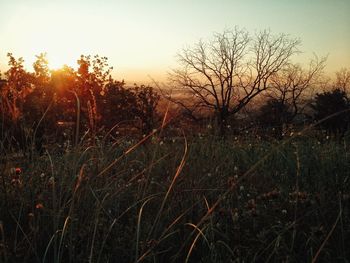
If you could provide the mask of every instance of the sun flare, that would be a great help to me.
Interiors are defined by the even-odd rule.
[[[67,57],[62,54],[59,53],[59,52],[56,54],[52,54],[48,53],[47,56],[48,61],[48,65],[51,70],[56,70],[61,68],[65,65],[70,66],[68,67],[76,68],[77,64],[78,56],[77,58]]]

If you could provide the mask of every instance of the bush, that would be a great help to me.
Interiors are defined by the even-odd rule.
[[[338,89],[328,92],[320,93],[316,95],[314,104],[312,106],[315,112],[314,116],[316,121],[320,121],[320,127],[321,127],[331,134],[335,134],[343,136],[345,132],[349,126],[350,116],[349,112],[350,108],[349,100],[347,97],[345,92]]]

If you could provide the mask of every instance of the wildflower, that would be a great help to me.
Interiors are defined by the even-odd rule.
[[[239,190],[240,188],[240,191],[244,191],[244,186],[240,186]]]
[[[281,214],[287,214],[287,210],[285,209],[284,208],[281,212],[283,213]]]
[[[11,180],[11,184],[15,187],[21,188],[22,186],[22,181],[20,179],[16,178],[15,178]]]
[[[39,204],[36,204],[35,208],[39,210],[44,208],[43,204],[41,203],[37,203]]]
[[[234,171],[237,172],[238,171],[238,167],[236,166],[234,166]]]
[[[273,190],[270,192],[266,193],[261,196],[261,199],[265,200],[265,199],[269,200],[270,199],[274,199],[278,198],[278,197],[280,194],[281,193],[277,190]]]
[[[238,221],[239,218],[238,209],[234,208],[236,209],[233,209],[232,213],[231,211],[233,221],[235,222]]]
[[[300,191],[298,192],[294,191],[296,192],[289,193],[289,196],[294,199],[298,199],[302,201],[305,201],[308,197],[307,193],[305,192],[300,192]]]
[[[15,171],[16,175],[20,175],[22,172],[21,168],[17,167],[16,169],[15,167]]]
[[[256,204],[255,199],[250,199],[247,203],[247,208],[252,210],[255,209],[256,209]]]
[[[229,177],[227,181],[228,187],[234,188],[236,185],[236,181],[234,177]]]
[[[53,187],[55,184],[55,178],[52,176],[51,176],[48,181],[48,185]]]

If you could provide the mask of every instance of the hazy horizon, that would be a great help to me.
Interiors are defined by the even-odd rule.
[[[214,32],[222,32],[225,28],[242,27],[252,33],[264,29],[271,29],[272,33],[284,33],[302,40],[301,53],[295,60],[303,63],[315,53],[319,56],[328,56],[326,72],[331,74],[343,67],[350,67],[350,18],[348,14],[350,10],[350,1],[345,0],[327,1],[272,1],[218,1],[164,1],[159,0],[145,1],[107,1],[103,3],[94,0],[86,1],[79,0],[69,1],[14,0],[1,3],[0,32],[2,46],[0,50],[0,69],[2,73],[7,67],[6,52],[11,52],[16,57],[24,57],[26,67],[31,70],[35,56],[42,52],[47,52],[51,68],[57,68],[65,64],[73,66],[81,54],[106,56],[109,60],[109,65],[114,67],[112,74],[116,79],[125,79],[128,83],[137,82],[150,82],[152,78],[158,81],[165,81],[167,71],[176,66],[176,55],[184,46],[193,44],[199,40],[211,37]]]

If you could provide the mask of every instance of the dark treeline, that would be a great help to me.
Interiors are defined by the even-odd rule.
[[[97,56],[91,57],[82,55],[78,61],[77,71],[67,65],[58,70],[50,70],[45,54],[40,54],[33,65],[34,72],[29,72],[24,69],[23,58],[16,59],[12,54],[8,54],[9,62],[9,68],[5,73],[0,83],[1,99],[1,131],[2,141],[6,144],[21,147],[35,141],[38,150],[42,150],[43,140],[49,141],[51,137],[56,142],[60,137],[65,136],[64,140],[74,140],[73,131],[78,131],[79,137],[88,131],[89,138],[94,139],[96,134],[109,131],[116,126],[120,127],[125,126],[139,130],[142,135],[150,132],[158,119],[156,109],[160,97],[152,87],[143,85],[126,88],[124,81],[115,81],[110,74],[112,68],[108,66],[107,58]]]
[[[196,121],[203,110],[210,112],[215,119],[215,125],[220,135],[225,135],[229,132],[228,127],[236,129],[240,126],[246,126],[244,122],[252,123],[257,128],[272,128],[276,136],[280,136],[286,127],[301,124],[309,123],[314,120],[318,121],[336,112],[340,113],[329,122],[323,121],[323,125],[329,132],[343,134],[348,125],[348,119],[346,114],[340,114],[341,111],[346,111],[349,107],[349,99],[346,94],[350,81],[350,74],[348,70],[344,69],[337,73],[337,80],[333,83],[325,81],[324,70],[327,58],[315,56],[305,66],[294,62],[293,57],[299,53],[300,40],[284,34],[273,34],[268,30],[263,30],[252,35],[248,31],[235,27],[234,29],[214,34],[212,38],[205,41],[201,40],[191,46],[184,48],[178,55],[178,67],[171,73],[171,79],[176,87],[181,88],[186,91],[189,98],[187,102],[175,100],[168,96],[169,99],[183,107],[188,115]],[[324,93],[314,96],[323,89]]]
[[[187,47],[179,54],[179,65],[170,74],[168,88],[137,85],[128,88],[124,81],[113,80],[107,58],[98,56],[80,56],[76,69],[66,66],[57,70],[50,70],[45,54],[38,55],[31,72],[25,69],[23,60],[8,53],[8,69],[0,78],[0,262],[349,262],[350,254],[346,246],[350,240],[349,128],[350,118],[350,72],[347,68],[338,72],[335,80],[324,81],[325,58],[312,58],[307,65],[295,64],[291,58],[298,50],[299,41],[265,31],[252,35],[238,28],[214,35],[212,40]]]
[[[9,52],[8,57],[9,68],[0,79],[1,103],[0,102],[1,138],[4,146],[23,150],[30,145],[42,152],[45,145],[65,142],[78,143],[84,135],[92,142],[100,135],[109,135],[113,137],[120,135],[129,135],[144,136],[160,125],[164,109],[159,106],[161,97],[151,86],[137,85],[127,88],[124,82],[112,79],[111,70],[106,57],[81,55],[76,70],[67,66],[57,70],[50,70],[45,54],[39,54],[33,65],[34,72],[27,71],[24,67],[22,58],[17,59]],[[299,65],[289,63],[265,66],[273,69],[258,69],[257,78],[245,83],[247,76],[235,76],[234,72],[238,66],[233,63],[231,71],[214,71],[208,74],[212,68],[198,68],[197,64],[210,65],[207,60],[199,61],[214,55],[212,50],[196,49],[185,50],[180,62],[180,69],[174,71],[171,78],[179,89],[183,91],[179,97],[168,96],[169,89],[161,92],[163,99],[178,105],[177,120],[172,122],[177,128],[186,129],[193,134],[197,132],[213,132],[221,136],[238,133],[248,127],[258,130],[263,134],[277,138],[287,133],[315,122],[321,121],[319,126],[328,133],[343,136],[349,127],[349,114],[350,102],[347,92],[350,80],[348,70],[344,69],[337,73],[336,81],[323,86],[323,92],[313,93],[314,90],[322,90],[320,78],[325,64],[325,59],[310,61],[309,69],[304,69]],[[217,41],[227,43],[220,47],[230,49],[230,38],[226,38],[227,32],[218,36]],[[258,39],[260,45],[268,44],[270,35],[264,32],[264,38]],[[294,44],[286,48],[276,47],[275,52],[288,53],[287,48],[292,48]],[[218,63],[219,58],[213,56],[212,63]],[[226,58],[224,54],[218,54],[224,62]],[[280,42],[286,41],[282,35]],[[324,119],[336,113],[332,118]],[[221,70],[223,66],[215,65]]]

